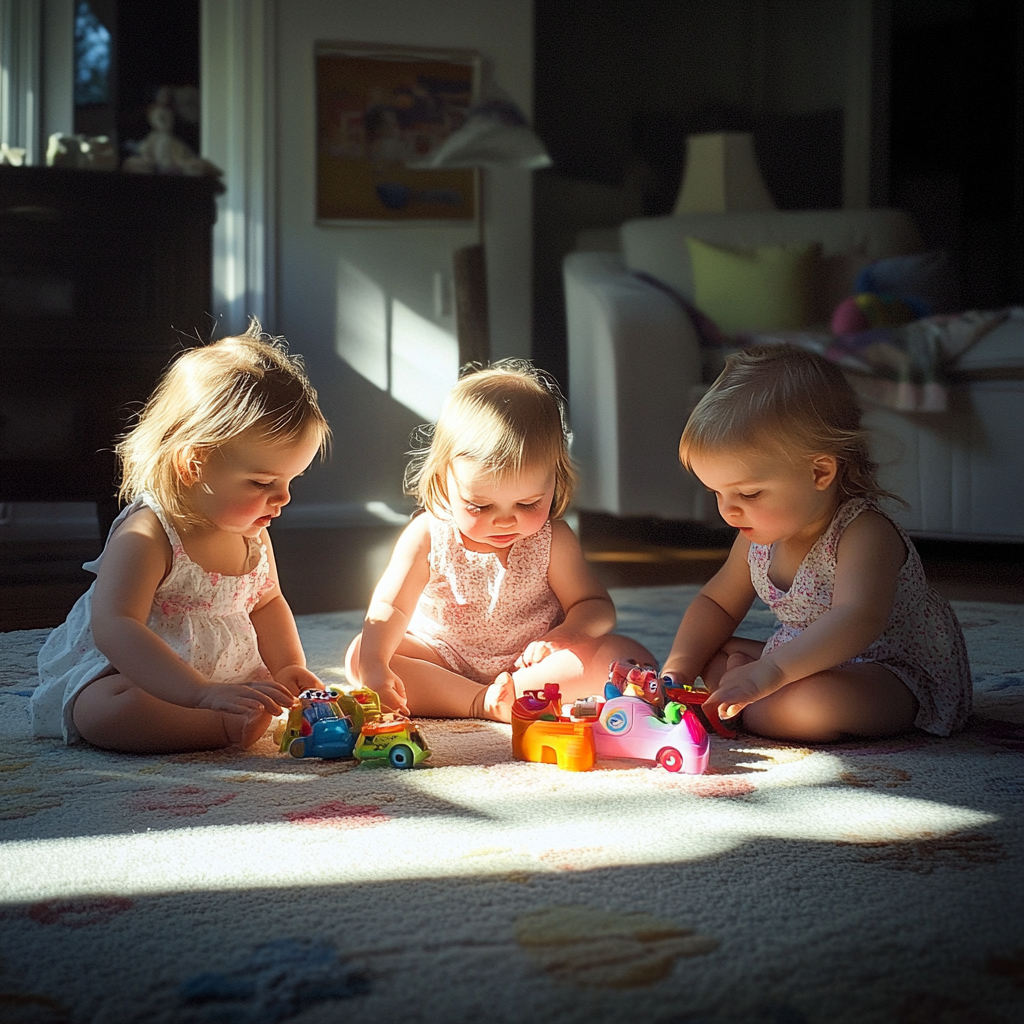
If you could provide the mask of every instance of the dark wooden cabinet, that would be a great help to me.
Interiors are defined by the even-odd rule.
[[[117,480],[113,443],[149,393],[173,353],[211,335],[211,252],[216,194],[223,188],[214,179],[138,175],[53,168],[0,166],[0,501],[97,501],[102,525],[114,515]]]

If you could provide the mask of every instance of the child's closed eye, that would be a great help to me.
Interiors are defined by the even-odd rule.
[[[518,507],[527,512],[532,511],[536,509],[540,506],[541,500],[539,499],[530,503],[519,503]]]
[[[256,488],[264,490],[270,488],[273,484],[270,482],[264,482],[253,480],[249,482]]]
[[[738,496],[743,500],[753,500],[759,497],[762,493],[760,490],[755,492],[747,494],[742,493]]]

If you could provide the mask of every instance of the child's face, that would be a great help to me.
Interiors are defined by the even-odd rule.
[[[538,532],[548,520],[555,486],[555,475],[552,467],[528,468],[513,476],[497,479],[490,470],[481,467],[470,460],[461,458],[453,461],[446,476],[449,504],[456,524],[465,539],[485,550],[507,549],[517,540]]]
[[[189,488],[189,505],[224,532],[254,537],[273,520],[290,500],[290,483],[307,468],[319,449],[319,439],[312,435],[288,442],[270,441],[260,434],[247,433],[235,438],[202,459],[199,480]]]
[[[824,455],[792,460],[767,458],[751,452],[714,452],[690,457],[690,467],[703,484],[716,495],[720,514],[728,525],[735,528],[752,543],[768,545],[781,541],[816,537],[827,524],[835,510],[836,459]]]

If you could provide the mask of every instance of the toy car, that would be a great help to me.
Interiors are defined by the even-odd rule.
[[[432,754],[418,729],[407,717],[389,714],[363,722],[361,733],[355,745],[354,755],[358,761],[386,759],[391,766],[397,768],[411,768]]]
[[[634,758],[654,761],[670,772],[683,771],[688,774],[703,774],[707,768],[710,746],[708,734],[692,710],[673,701],[666,705],[663,718],[655,707],[641,697],[619,696],[606,701],[593,727],[593,736],[597,757]]]
[[[279,740],[279,750],[296,758],[311,757],[332,759],[352,757],[359,733],[353,725],[352,718],[342,710],[333,693],[319,690],[305,690],[299,695],[291,709]]]

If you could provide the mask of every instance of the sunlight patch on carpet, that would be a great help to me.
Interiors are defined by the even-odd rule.
[[[393,815],[376,804],[329,802],[304,812],[286,812],[284,821],[246,825],[151,829],[144,832],[5,842],[0,847],[0,873],[5,903],[116,892],[120,897],[159,892],[214,891],[491,875],[517,869],[535,872],[694,861],[715,857],[750,841],[767,839],[854,844],[910,843],[954,834],[1000,820],[995,814],[848,785],[811,798],[799,788],[782,788],[727,802],[650,789],[638,795],[623,777],[567,802],[555,769],[547,774],[550,793],[493,793],[445,791],[448,802],[474,813]],[[155,803],[174,819],[179,813],[178,800],[191,804],[198,794],[175,795]],[[418,775],[422,781],[448,772]]]

